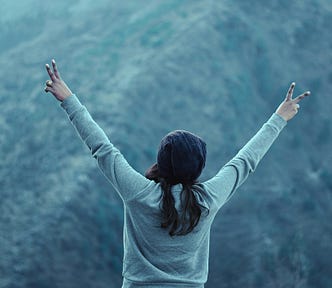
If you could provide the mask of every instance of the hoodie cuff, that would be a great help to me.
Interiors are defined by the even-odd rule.
[[[278,114],[274,112],[267,122],[275,127],[280,131],[287,125],[287,121],[281,116]]]
[[[66,111],[68,115],[72,114],[73,112],[80,109],[82,105],[81,103],[75,94],[72,94],[72,95],[64,99],[60,104],[62,108]]]

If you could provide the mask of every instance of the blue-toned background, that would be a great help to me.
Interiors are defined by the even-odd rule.
[[[83,287],[108,288],[121,286],[122,253],[122,203],[98,168],[87,147],[82,143],[57,100],[43,91],[47,75],[43,66],[55,57],[65,80],[132,166],[142,173],[155,161],[156,150],[162,136],[173,129],[187,129],[203,137],[208,145],[207,167],[200,179],[207,180],[247,142],[276,109],[283,99],[291,82],[297,82],[294,96],[310,89],[312,95],[301,102],[299,114],[288,124],[254,173],[219,214],[212,229],[209,279],[206,287],[306,287],[323,288],[332,287],[332,144],[331,118],[332,46],[332,2],[328,0],[262,1],[203,0],[199,1],[161,0],[110,1],[103,0],[59,1],[32,0],[18,1],[0,0],[0,287],[66,287]]]

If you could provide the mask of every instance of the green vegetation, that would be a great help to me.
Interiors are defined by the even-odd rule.
[[[291,81],[297,81],[295,94],[311,89],[312,95],[303,101],[298,115],[287,126],[257,169],[217,217],[212,234],[211,245],[210,274],[206,287],[302,287],[332,287],[332,231],[330,223],[332,207],[331,130],[331,32],[332,28],[331,6],[329,1],[240,1],[114,1],[56,1],[52,5],[42,0],[28,0],[21,4],[0,0],[2,17],[0,21],[0,100],[2,111],[0,118],[0,287],[121,287],[123,210],[120,198],[98,169],[97,164],[79,138],[56,100],[42,91],[46,76],[43,65],[53,57],[57,60],[64,78],[116,146],[120,149],[132,166],[142,173],[155,161],[157,147],[162,136],[174,129],[187,129],[202,136],[207,141],[208,159],[202,180],[208,179],[245,144],[275,110],[282,100]]]

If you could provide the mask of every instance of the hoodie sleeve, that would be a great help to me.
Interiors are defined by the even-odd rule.
[[[62,101],[60,105],[66,112],[72,124],[75,128],[82,141],[87,145],[92,155],[97,161],[99,167],[104,175],[114,187],[119,194],[123,201],[125,201],[135,197],[136,193],[148,186],[151,181],[136,171],[129,165],[124,157],[120,152],[110,141],[104,132],[92,118],[85,106],[82,105],[76,95],[74,94]]]
[[[230,161],[225,164],[213,178],[203,183],[209,193],[212,202],[213,202],[217,205],[218,209],[229,200],[233,194],[242,184],[246,180],[250,173],[253,173],[260,161],[269,149],[279,134],[288,122],[275,112],[271,116],[268,120],[261,128],[250,140]]]

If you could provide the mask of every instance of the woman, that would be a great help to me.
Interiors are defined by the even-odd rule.
[[[230,198],[234,192],[256,168],[259,162],[290,119],[298,113],[299,101],[310,94],[309,90],[292,100],[295,83],[291,84],[285,99],[252,139],[227,163],[221,168],[217,175],[202,184],[197,181],[204,167],[206,156],[206,144],[201,138],[187,131],[177,130],[166,135],[161,141],[156,162],[146,173],[145,177],[138,173],[129,165],[120,152],[109,140],[100,127],[94,122],[86,108],[72,92],[61,78],[54,59],[52,61],[53,71],[47,63],[46,68],[50,78],[46,83],[45,92],[51,92],[61,103],[61,107],[67,112],[68,116],[81,138],[88,147],[103,173],[119,194],[124,204],[124,236],[123,287],[203,287],[207,280],[210,231],[211,225],[217,212]]]

